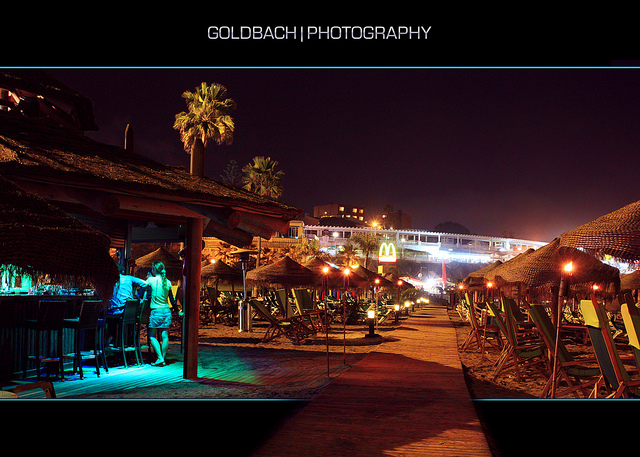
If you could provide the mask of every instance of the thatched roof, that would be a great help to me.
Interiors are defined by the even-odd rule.
[[[468,274],[466,278],[462,282],[470,286],[482,285],[485,283],[485,279],[486,275],[499,266],[504,262],[498,260],[497,261]]]
[[[274,263],[258,267],[250,271],[246,275],[246,279],[251,282],[265,284],[277,284],[295,286],[309,286],[314,285],[317,279],[317,274],[292,259],[288,256],[286,256]]]
[[[242,280],[242,272],[239,270],[230,266],[221,260],[218,260],[213,263],[209,263],[201,268],[201,277],[204,279],[212,279],[215,281],[225,282]]]
[[[67,88],[46,73],[38,71],[0,71],[0,87],[36,94],[54,94],[75,106],[74,114],[78,117],[78,110],[86,111],[82,116],[82,127],[71,128],[49,120],[63,118],[63,114],[56,111],[49,119],[11,105],[9,111],[0,111],[0,175],[7,177],[23,188],[43,196],[53,202],[79,206],[84,211],[97,212],[108,217],[119,217],[124,219],[145,218],[156,221],[162,218],[201,218],[206,221],[205,236],[215,236],[237,246],[250,245],[253,236],[269,237],[276,231],[282,232],[288,229],[288,222],[302,213],[301,209],[245,190],[226,183],[192,175],[185,168],[163,164],[124,148],[96,142],[83,134],[83,130],[95,127],[91,101]]]
[[[165,248],[161,247],[135,260],[136,269],[134,274],[138,277],[145,279],[147,275],[151,270],[153,263],[159,261],[164,264],[166,273],[168,278],[173,281],[176,281],[182,278],[183,274],[183,262],[175,255],[169,252]]]
[[[91,228],[40,198],[24,191],[5,179],[0,177],[0,259],[0,264],[11,265],[21,272],[33,275],[46,274],[57,280],[68,282],[90,282],[97,288],[103,297],[109,297],[119,276],[117,266],[109,254],[109,238],[104,234]]]
[[[619,273],[618,269],[605,264],[591,255],[576,249],[560,246],[560,239],[556,237],[554,241],[534,251],[521,254],[497,267],[490,272],[495,278],[506,283],[521,283],[534,288],[546,287],[559,285],[563,266],[569,262],[573,262],[572,284],[582,284],[599,283],[619,289]]]
[[[383,276],[368,269],[362,266],[359,266],[351,269],[354,273],[364,279],[368,286],[375,286],[375,280],[378,279],[380,280],[379,286],[384,287],[390,287],[394,285],[394,284]]]
[[[640,201],[637,201],[564,233],[560,238],[560,245],[583,249],[596,255],[607,254],[620,259],[629,260],[640,260]]]
[[[41,182],[62,184],[71,183],[92,190],[114,191],[137,195],[158,195],[173,201],[204,203],[211,206],[240,208],[277,217],[292,219],[301,212],[298,208],[254,194],[226,183],[191,175],[186,169],[157,162],[145,156],[118,147],[100,143],[85,136],[21,119],[6,119],[0,125],[0,174],[18,176]]]
[[[94,114],[92,101],[42,70],[34,69],[14,69],[10,70],[0,70],[0,88],[16,93],[24,98],[37,100],[39,106],[37,111],[28,113],[32,119],[36,119],[40,122],[49,123],[53,125],[64,126],[70,124],[83,131],[98,130]],[[21,106],[11,107],[16,111],[22,111]],[[36,99],[36,95],[44,97]]]
[[[623,290],[627,289],[634,290],[640,289],[640,269],[633,272],[622,276],[621,275],[620,285],[620,289]]]
[[[323,268],[328,267],[326,275],[328,281],[327,285],[329,288],[342,287],[343,276],[340,270],[334,267],[325,261],[317,257],[314,257],[303,264],[304,266],[316,274],[316,286],[322,286],[325,275]]]

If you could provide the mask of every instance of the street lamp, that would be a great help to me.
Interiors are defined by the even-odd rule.
[[[370,338],[378,336],[375,332],[374,330],[375,324],[376,311],[372,309],[371,309],[367,312],[369,327],[369,333],[365,335],[365,338]]]
[[[399,314],[400,306],[399,304],[395,304],[394,306],[395,316],[395,323],[398,323],[399,321]]]

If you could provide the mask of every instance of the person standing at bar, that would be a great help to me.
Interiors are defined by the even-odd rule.
[[[168,334],[171,323],[171,310],[169,304],[169,300],[173,306],[176,306],[176,300],[173,294],[171,281],[167,280],[164,264],[160,261],[155,261],[152,266],[152,276],[147,279],[149,286],[147,294],[150,294],[150,307],[149,338],[150,343],[157,356],[157,360],[151,365],[158,366],[165,366],[165,358],[167,353],[169,342],[169,336]]]

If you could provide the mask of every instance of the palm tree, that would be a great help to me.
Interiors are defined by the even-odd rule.
[[[341,259],[341,264],[346,267],[353,265],[358,264],[358,257],[355,244],[350,240],[348,240],[343,247],[342,251],[338,257]]]
[[[279,162],[271,159],[270,157],[257,156],[253,158],[253,164],[248,164],[243,167],[242,171],[244,175],[242,179],[244,189],[251,191],[259,195],[273,198],[277,198],[281,196],[283,192],[282,179],[284,175],[283,171],[275,169]]]
[[[368,269],[368,261],[370,253],[378,249],[379,245],[378,239],[374,234],[362,233],[356,233],[351,236],[350,240],[354,242],[358,248],[362,250],[365,258],[364,267]]]
[[[224,86],[215,83],[208,85],[203,81],[200,86],[196,88],[194,92],[185,91],[182,95],[187,105],[187,111],[176,114],[173,128],[179,131],[185,150],[190,153],[197,139],[201,140],[205,147],[210,139],[219,145],[233,143],[234,121],[229,114],[231,110],[236,109],[237,105],[232,99],[226,98],[227,90]]]

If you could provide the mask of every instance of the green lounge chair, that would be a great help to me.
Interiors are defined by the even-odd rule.
[[[556,376],[555,381],[552,373],[539,398],[546,398],[550,395],[554,381],[557,385],[563,380],[568,387],[555,391],[556,398],[570,394],[580,399],[579,391],[585,399],[591,396],[593,388],[600,378],[601,372],[596,359],[575,360],[560,338],[557,349],[558,362],[556,368]],[[540,334],[548,350],[552,364],[556,349],[556,329],[543,306],[538,304],[530,304],[529,314]]]
[[[315,307],[312,297],[308,289],[299,289],[293,289],[294,301],[298,315],[308,322],[318,331],[324,332],[327,330],[328,320],[325,322],[325,312]]]
[[[604,386],[607,390],[607,398],[637,398],[640,393],[640,380],[632,380],[621,360],[612,336],[605,313],[597,301],[596,296],[592,295],[590,300],[581,300],[580,307],[591,338],[595,354],[602,373],[602,379],[596,387]]]
[[[471,344],[475,342],[483,355],[485,352],[485,343],[487,342],[494,347],[501,349],[503,345],[500,335],[500,330],[497,325],[488,323],[488,318],[484,323],[481,316],[482,310],[477,307],[475,303],[474,304],[467,293],[464,305],[466,309],[466,313],[471,326],[470,332],[460,348],[463,351],[467,350]]]
[[[509,369],[513,371],[517,381],[521,381],[521,374],[530,369],[534,369],[541,376],[547,377],[550,370],[549,361],[543,349],[544,344],[539,336],[534,334],[529,330],[522,330],[517,328],[511,310],[511,306],[503,303],[504,314],[504,318],[493,303],[487,301],[487,303],[505,340],[502,352],[497,362],[493,377],[494,380],[504,371]],[[511,299],[503,298],[503,301]]]
[[[262,342],[267,342],[282,335],[291,340],[294,344],[298,344],[306,338],[316,333],[314,329],[310,328],[302,322],[297,317],[283,318],[279,318],[273,315],[261,300],[254,299],[250,299],[249,303],[258,314],[268,322],[269,326],[263,337]]]

